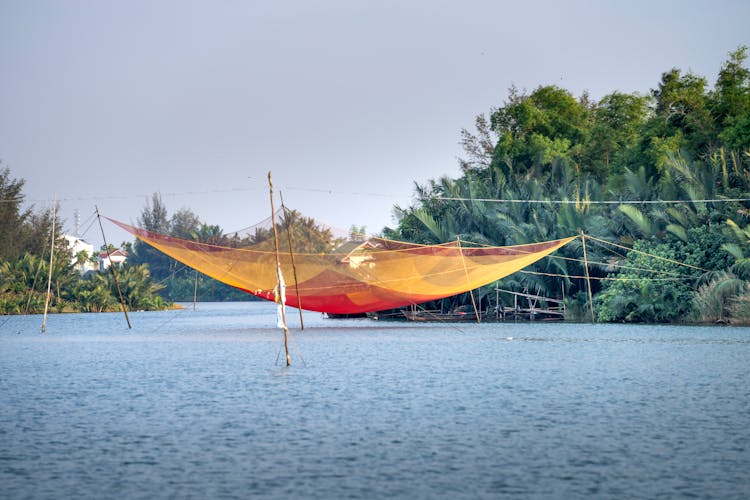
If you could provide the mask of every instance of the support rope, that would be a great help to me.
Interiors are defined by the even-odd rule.
[[[589,260],[587,264],[604,267],[615,267],[621,269],[651,272],[670,275],[683,278],[692,278],[692,276],[685,274],[668,271],[662,271],[646,268],[621,264],[614,262],[607,262],[593,261]],[[569,257],[553,255],[549,255],[545,258],[569,261],[583,264],[583,259],[580,259]],[[626,258],[626,257],[616,252],[611,252],[619,257]]]
[[[679,277],[663,278],[651,278],[635,277],[631,278],[615,277],[602,277],[590,276],[590,280],[609,281],[683,281],[684,279]],[[575,279],[586,279],[586,275],[574,275],[555,273],[538,272],[534,271],[521,270],[519,273],[543,276],[568,278]]]
[[[708,272],[710,270],[677,261],[673,259],[662,257],[639,250],[632,248],[630,248],[611,242],[586,235],[588,236],[585,237],[595,242],[607,244],[615,247],[634,252],[663,261],[681,266],[699,270],[703,272]]]
[[[110,264],[109,268],[112,274],[113,280],[119,296],[121,307],[123,312],[129,329],[132,329],[125,302],[117,277],[114,263],[112,262],[110,250],[106,238],[98,209],[98,207],[95,207],[97,217],[101,231],[106,253]]]
[[[513,199],[475,198],[427,196],[419,199],[422,201],[428,200],[451,201],[465,201],[480,202],[503,203],[547,204],[568,205],[568,204],[577,205],[599,204],[608,205],[635,204],[684,204],[707,203],[744,202],[750,202],[750,198],[725,198],[711,199],[689,200],[589,200],[582,202],[579,200],[535,200]]]
[[[289,251],[293,273],[297,302],[297,307],[299,314],[301,329],[304,332],[304,323],[302,311],[302,304],[298,281],[297,272],[294,255],[293,246],[289,217],[286,206],[285,206],[282,194],[280,190],[279,194],[281,203],[282,211],[285,217],[285,222],[289,247]]]
[[[457,247],[458,247],[466,277],[468,283],[470,283],[470,279],[469,276],[468,271],[462,250],[460,237],[457,237]],[[477,321],[477,323],[481,323],[480,314],[477,308],[476,302],[474,297],[473,290],[470,289],[469,291],[472,303]]]
[[[592,293],[590,277],[588,267],[586,247],[585,237],[586,238],[583,230],[581,230],[580,235],[583,249],[584,267],[587,285],[587,290],[589,301],[592,323],[595,323],[595,316],[593,304],[593,297]]]

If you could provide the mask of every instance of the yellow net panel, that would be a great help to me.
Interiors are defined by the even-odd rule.
[[[324,253],[293,253],[300,298],[298,302],[293,275],[292,256],[287,250],[280,253],[280,264],[286,283],[286,304],[304,309],[335,314],[351,314],[384,310],[448,297],[474,289],[516,272],[560,248],[576,237],[519,246],[467,248],[456,242],[439,245],[421,245],[376,238],[371,238],[359,244],[341,245],[336,251]],[[275,251],[266,244],[237,248],[201,243],[158,234],[110,219],[115,224],[169,256],[217,280],[267,300],[274,301],[274,289],[277,283]]]

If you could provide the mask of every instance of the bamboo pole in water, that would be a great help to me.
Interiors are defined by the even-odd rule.
[[[301,328],[304,332],[304,324],[302,312],[301,296],[300,295],[293,249],[293,244],[290,226],[284,203],[283,196],[280,190],[279,193],[282,207],[282,211],[285,215],[287,235],[289,247],[289,251],[292,265],[295,288]]]
[[[46,322],[51,290],[51,279],[52,275],[55,237],[56,217],[56,193],[53,198],[52,228],[51,234],[50,257],[47,290],[43,318],[43,322],[41,326],[41,332],[45,334],[46,328]]]
[[[270,200],[272,216],[271,215],[274,236],[277,270],[277,285],[279,293],[279,298],[282,302],[281,307],[281,314],[284,333],[284,343],[286,358],[286,366],[290,366],[291,364],[288,341],[289,333],[286,321],[285,309],[283,305],[283,300],[281,286],[282,277],[281,273],[278,235],[275,218],[275,212],[273,196],[273,186],[271,173],[269,170],[268,176]]]
[[[128,315],[126,306],[117,277],[114,264],[111,259],[111,255],[101,221],[101,217],[97,206],[95,206],[96,213],[102,235],[108,260],[110,264],[109,267],[112,274],[114,283],[120,300],[121,307],[123,312],[129,329],[132,328]]]
[[[463,266],[467,280],[467,284],[469,281],[469,276],[467,267],[464,258],[461,245],[460,237],[457,236],[457,244],[461,257]],[[470,295],[475,314],[477,321],[477,323],[481,323],[480,314],[477,308],[476,302],[474,297],[473,290],[469,290]]]
[[[583,253],[585,274],[587,282],[587,288],[590,308],[592,324],[596,323],[595,322],[595,317],[593,305],[593,300],[591,287],[591,283],[589,273],[586,248],[585,237],[583,230],[581,230],[580,234],[582,242]]]
[[[196,308],[197,298],[198,278],[198,272],[199,271],[195,270],[194,285],[194,292],[193,309],[195,312]]]

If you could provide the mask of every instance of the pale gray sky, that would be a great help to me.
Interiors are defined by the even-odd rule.
[[[188,206],[204,220],[232,232],[269,216],[266,174],[270,169],[288,205],[329,224],[346,229],[352,224],[364,225],[373,233],[392,223],[392,206],[410,204],[413,184],[443,175],[458,176],[459,129],[472,127],[475,116],[502,105],[511,84],[531,90],[542,84],[557,84],[578,95],[587,90],[596,99],[614,90],[647,93],[672,66],[706,76],[712,84],[728,51],[750,43],[750,2],[742,1],[452,1],[219,1],[0,0],[0,158],[16,178],[26,178],[26,197],[38,207],[49,207],[56,192],[70,233],[75,209],[86,219],[97,204],[104,215],[134,223],[151,192],[161,192],[170,213]],[[107,225],[108,239],[117,243],[130,237]],[[84,236],[98,246],[102,239],[94,227]]]

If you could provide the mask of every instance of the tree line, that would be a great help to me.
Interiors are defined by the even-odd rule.
[[[50,247],[53,215],[51,209],[35,211],[33,206],[23,210],[24,195],[22,191],[25,180],[13,178],[9,169],[5,168],[0,171],[0,307],[0,314],[27,314],[43,312],[47,293],[47,278],[50,274]],[[127,253],[127,261],[117,268],[117,278],[126,306],[132,310],[156,310],[172,307],[174,302],[203,301],[229,301],[260,300],[193,270],[139,240],[132,242],[123,242],[120,249]],[[98,261],[97,255],[71,254],[62,235],[61,225],[58,221],[54,234],[55,248],[51,277],[51,310],[55,312],[98,312],[119,310],[119,296],[111,270],[96,270],[80,274],[81,265],[88,260]],[[270,251],[274,248],[272,226],[263,224],[228,235],[220,226],[203,222],[190,208],[182,208],[170,215],[160,195],[155,192],[140,212],[137,223],[141,228],[158,233],[211,245],[234,247],[252,246],[256,249]],[[327,228],[293,210],[284,210],[277,214],[280,226],[288,236],[280,239],[280,250],[288,250],[289,241],[294,241],[295,252],[322,253],[331,251],[343,242]]]
[[[206,244],[237,248],[252,246],[256,250],[273,251],[275,246],[270,221],[233,233],[225,233],[220,226],[203,222],[191,209],[184,207],[170,215],[159,193],[154,193],[143,209],[137,221],[138,226],[149,231]],[[174,301],[192,301],[195,296],[202,301],[228,301],[261,300],[251,295],[196,272],[140,240],[136,240],[134,244],[127,246],[133,264],[147,264],[153,278],[162,284],[163,288],[160,292],[164,298]],[[290,241],[294,242],[293,251],[300,253],[321,253],[330,252],[344,241],[334,236],[331,230],[319,224],[312,218],[304,216],[295,210],[279,210],[276,217],[282,235],[278,243],[281,251],[288,251]]]
[[[443,177],[415,187],[415,202],[409,207],[394,207],[398,225],[382,229],[384,237],[425,244],[443,243],[459,239],[482,245],[514,245],[586,234],[594,309],[599,321],[654,322],[711,322],[750,323],[750,169],[750,71],[746,67],[747,47],[730,52],[712,86],[704,76],[674,68],[664,73],[648,94],[613,92],[596,101],[586,94],[578,97],[556,85],[540,86],[530,92],[512,87],[502,105],[476,118],[475,130],[461,130],[461,143],[465,152],[459,178]],[[47,273],[51,211],[21,210],[23,181],[12,178],[7,167],[0,174],[0,313],[37,312],[43,288],[38,277]],[[248,295],[196,273],[138,240],[124,245],[130,259],[122,271],[131,308],[162,308],[172,301],[191,301],[196,290],[200,300],[244,300]],[[581,240],[576,240],[551,257],[474,293],[482,308],[492,307],[497,287],[565,300],[569,319],[584,319],[589,305]],[[141,228],[185,239],[225,246],[270,245],[270,229],[259,226],[248,232],[226,235],[220,226],[206,223],[185,207],[170,215],[159,195],[154,193],[137,220]],[[79,276],[72,271],[71,256],[61,256],[52,267],[57,310],[110,310],[116,306],[111,279],[105,272]],[[293,229],[296,251],[324,252],[341,243],[325,228],[296,212],[287,212],[282,222]],[[449,309],[470,303],[469,294],[445,299],[439,307]]]
[[[57,224],[52,235],[53,214],[51,209],[35,211],[33,206],[22,211],[25,197],[23,193],[24,180],[13,178],[8,167],[0,169],[0,314],[29,314],[42,312],[47,298],[47,283],[51,276],[50,305],[52,312],[93,312],[116,311],[120,306],[120,300],[110,271],[92,271],[81,276],[75,265],[96,257],[80,254],[73,257],[62,235],[61,224]],[[125,303],[132,310],[144,310],[163,309],[171,305],[158,294],[162,287],[152,281],[147,264],[125,265],[118,272],[118,279]],[[50,254],[53,240],[55,248],[50,270]]]
[[[460,133],[465,156],[461,161],[462,175],[455,179],[444,177],[415,187],[415,202],[407,208],[395,207],[398,225],[384,230],[387,237],[421,243],[441,243],[460,239],[488,245],[512,245],[574,236],[581,231],[593,237],[588,243],[594,308],[600,321],[664,322],[685,321],[750,323],[750,203],[726,200],[750,198],[750,71],[746,68],[747,47],[730,52],[712,88],[705,77],[675,69],[668,70],[649,94],[613,92],[596,101],[586,94],[579,97],[555,85],[541,86],[528,93],[512,87],[503,105],[476,118],[476,130]],[[581,260],[583,247],[580,240],[530,268],[477,291],[485,308],[493,302],[495,286],[565,299],[571,319],[582,319],[589,306]],[[451,298],[451,306],[467,302],[467,297]],[[615,248],[594,239],[618,243]]]

